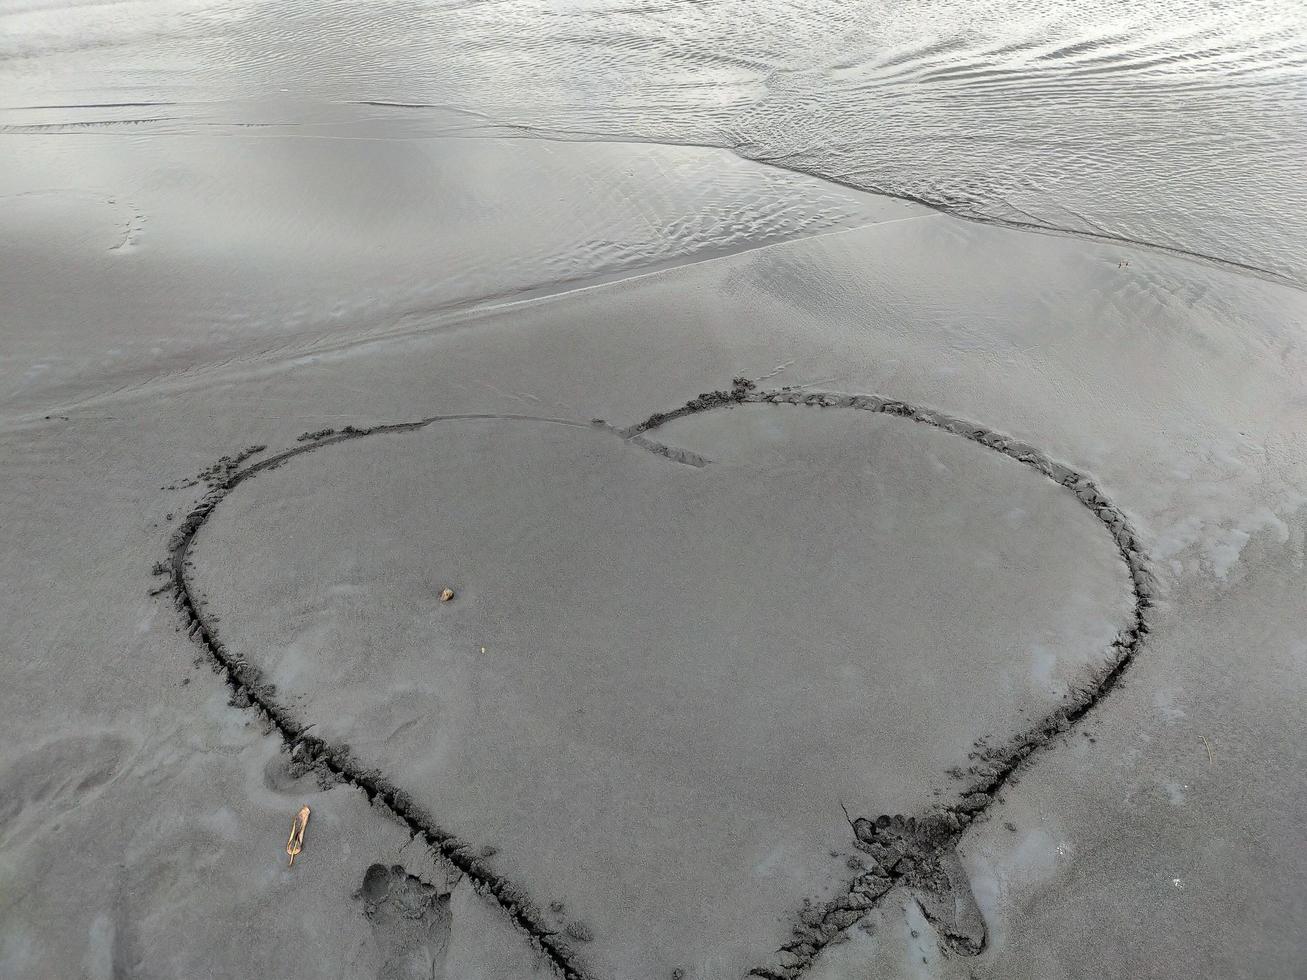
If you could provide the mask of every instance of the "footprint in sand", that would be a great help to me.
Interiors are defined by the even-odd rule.
[[[368,868],[355,898],[363,902],[365,915],[370,922],[376,947],[378,980],[444,980],[451,931],[450,892],[429,884],[406,872],[402,865],[388,866],[378,863]]]

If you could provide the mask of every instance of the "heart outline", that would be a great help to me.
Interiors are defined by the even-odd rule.
[[[259,445],[213,463],[197,477],[209,487],[169,539],[167,559],[155,565],[156,574],[169,574],[174,600],[190,636],[202,647],[232,693],[232,703],[255,711],[279,735],[290,754],[363,792],[370,802],[387,810],[470,880],[476,890],[494,900],[565,980],[590,980],[570,946],[542,922],[539,911],[524,890],[486,865],[471,845],[441,828],[437,821],[379,771],[369,770],[352,758],[347,747],[332,745],[314,735],[284,707],[258,667],[231,652],[219,638],[188,578],[189,554],[195,538],[218,505],[241,484],[300,455],[370,435],[413,433],[438,422],[491,419],[598,429],[682,464],[705,466],[703,458],[653,440],[646,434],[676,419],[742,403],[853,409],[896,416],[947,431],[1021,462],[1075,495],[1107,530],[1129,572],[1133,602],[1130,617],[1109,646],[1107,658],[1087,683],[1063,696],[1063,703],[1034,725],[993,747],[977,739],[979,764],[969,770],[972,778],[956,804],[938,805],[919,817],[849,818],[856,842],[870,857],[871,868],[852,878],[844,896],[796,915],[795,939],[774,952],[774,965],[755,968],[746,975],[761,980],[793,980],[804,972],[833,937],[861,918],[897,885],[956,879],[956,845],[962,834],[1028,758],[1086,715],[1110,691],[1133,662],[1151,628],[1147,618],[1157,587],[1147,556],[1127,516],[1085,474],[993,429],[931,409],[877,396],[787,388],[760,391],[750,379],[735,378],[731,389],[705,393],[677,408],[621,429],[597,419],[590,422],[515,414],[485,413],[430,416],[416,421],[306,433],[298,445],[245,466],[268,447]],[[961,952],[976,953],[984,946],[983,926],[980,940],[954,935]]]

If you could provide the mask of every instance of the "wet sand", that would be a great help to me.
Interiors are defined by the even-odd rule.
[[[1154,252],[983,226],[747,164],[718,193],[723,215],[756,214],[748,228],[618,236],[595,284],[552,290],[533,261],[593,244],[597,228],[680,203],[728,155],[693,149],[606,148],[595,184],[579,151],[557,170],[519,140],[477,148],[562,198],[528,224],[480,239],[467,226],[423,225],[424,261],[524,246],[511,296],[490,288],[483,261],[465,275],[427,276],[421,303],[387,289],[365,256],[394,244],[393,224],[359,225],[334,265],[310,195],[265,221],[235,205],[265,180],[172,151],[136,197],[187,177],[188,205],[92,220],[80,200],[24,201],[23,236],[5,235],[8,333],[0,452],[5,460],[0,710],[0,974],[7,976],[545,976],[560,963],[587,976],[735,977],[756,966],[812,976],[1292,976],[1303,954],[1303,673],[1304,295],[1296,289]],[[949,430],[846,407],[740,404],[679,418],[630,439],[642,422],[742,377],[764,389],[880,396],[966,420],[1087,477],[1128,523],[1155,579],[1147,633],[1120,682],[1099,692],[1103,659],[1131,609],[1131,579],[1112,536],[1063,483]],[[848,900],[850,881],[888,864],[883,837],[857,842],[850,817],[959,811],[976,737],[1000,746],[1090,689],[1094,707],[1031,753],[959,831],[943,894],[913,867],[807,952],[781,947],[832,921],[822,903]],[[178,609],[168,562],[179,526],[227,472],[214,462],[262,445],[247,463],[302,445],[305,434],[465,415],[496,416],[325,445],[230,489],[184,556],[209,638],[270,685],[259,693],[331,750],[308,760],[212,666],[212,648]],[[644,167],[639,194],[598,207],[592,190],[616,170]],[[314,810],[303,855],[286,868],[289,817],[306,801]],[[476,195],[454,168],[434,216]],[[9,186],[41,191],[30,161]],[[330,181],[348,205],[348,166]],[[319,300],[299,326],[284,311]]]

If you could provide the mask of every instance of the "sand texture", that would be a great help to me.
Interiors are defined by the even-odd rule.
[[[846,978],[1297,977],[1307,956],[1306,742],[1307,298],[1278,261],[1273,274],[1127,243],[984,224],[708,148],[491,130],[455,134],[457,115],[320,104],[297,124],[263,106],[262,135],[236,131],[234,103],[218,100],[201,114],[104,132],[24,129],[0,133],[16,153],[0,167],[0,978],[311,977],[462,980],[842,980]],[[291,816],[306,803],[313,817],[293,868],[284,852]]]

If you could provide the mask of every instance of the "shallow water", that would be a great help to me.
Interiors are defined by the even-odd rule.
[[[876,190],[916,197],[962,215],[1148,242],[1219,258],[1301,282],[1307,280],[1307,185],[1300,179],[1307,120],[1307,14],[1297,0],[1252,0],[1141,5],[1118,0],[1005,0],[775,4],[746,0],[722,3],[430,3],[185,2],[69,5],[36,0],[0,9],[0,123],[6,132],[79,132],[106,120],[126,132],[275,121],[320,136],[323,107],[353,102],[375,138],[432,124],[449,134],[545,132],[570,138],[628,138],[725,146],[750,157]]]
[[[753,163],[725,151],[650,144],[575,144],[536,139],[399,138],[400,121],[387,121],[385,139],[361,135],[377,128],[348,107],[325,118],[317,139],[298,138],[296,125],[241,125],[161,124],[148,134],[68,130],[10,137],[23,152],[0,163],[0,408],[43,414],[88,395],[129,390],[167,376],[196,378],[231,369],[233,358],[272,360],[298,356],[308,343],[355,343],[393,331],[427,330],[461,321],[474,308],[508,304],[822,234],[835,234],[879,221],[948,220],[916,204],[868,195],[795,173]],[[215,120],[249,107],[229,105],[205,110]],[[415,132],[431,132],[428,121],[413,121]]]

